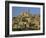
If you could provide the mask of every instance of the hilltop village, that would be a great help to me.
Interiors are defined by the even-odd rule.
[[[33,15],[29,13],[23,12],[25,13],[22,13],[19,15],[15,17],[13,17],[12,22],[12,29],[13,31],[17,31],[30,30],[40,30],[40,15]]]

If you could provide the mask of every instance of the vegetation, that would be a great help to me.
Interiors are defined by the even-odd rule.
[[[38,15],[34,15],[27,13],[23,13],[18,16],[16,17],[13,17],[12,22],[12,29],[13,31],[17,31],[28,30],[40,30],[40,16]]]

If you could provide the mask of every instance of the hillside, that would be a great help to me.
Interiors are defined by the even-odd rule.
[[[28,30],[40,30],[40,16],[38,15],[34,15],[27,13],[21,13],[21,14],[15,17],[13,17],[12,22],[12,30],[15,31]]]

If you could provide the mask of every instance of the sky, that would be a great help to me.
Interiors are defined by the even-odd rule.
[[[26,12],[33,14],[40,14],[40,8],[32,7],[12,7],[12,17],[17,16],[21,13]]]

